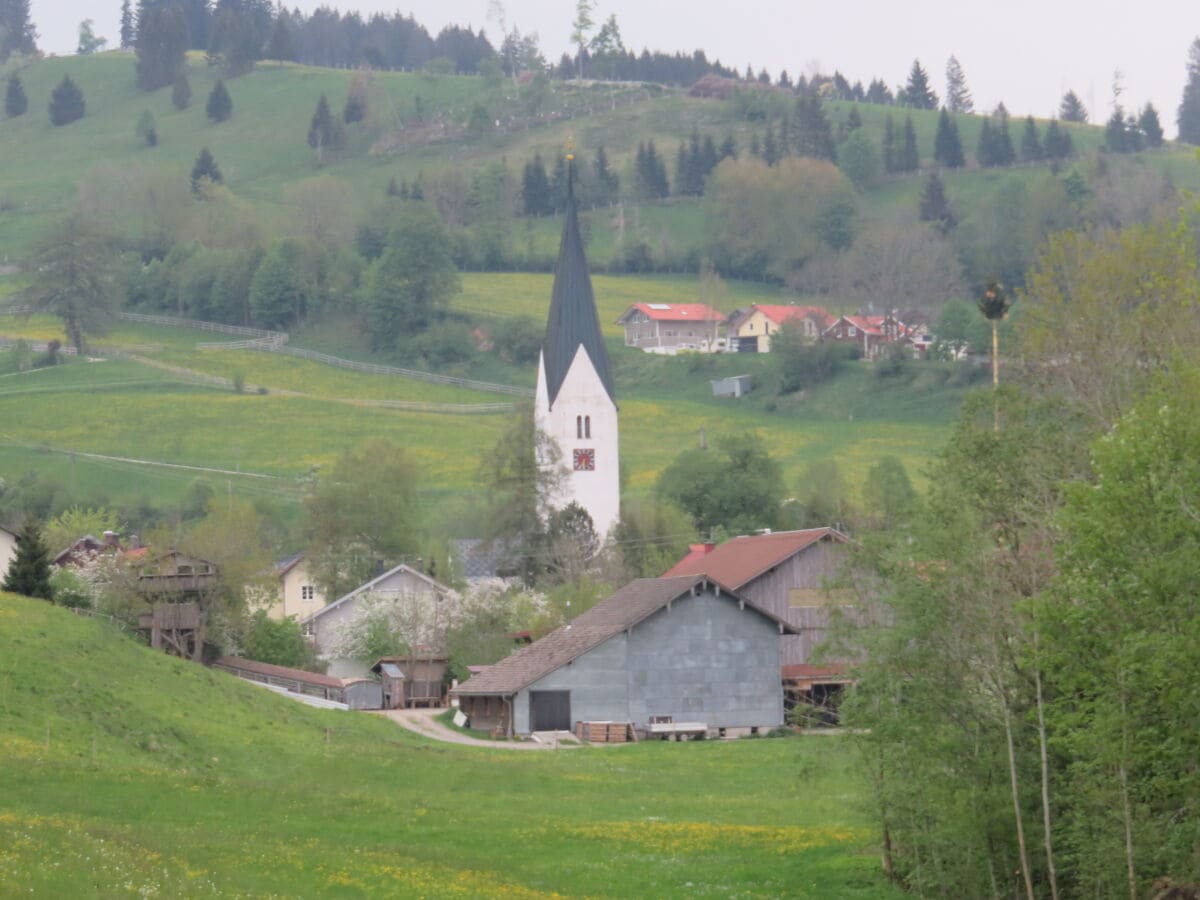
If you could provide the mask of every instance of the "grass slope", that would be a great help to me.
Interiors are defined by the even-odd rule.
[[[434,744],[371,715],[313,710],[217,672],[152,652],[107,626],[25,598],[0,594],[0,754],[0,895],[417,897],[686,896],[899,898],[880,876],[863,781],[841,738],[643,745],[540,753],[514,753]]]

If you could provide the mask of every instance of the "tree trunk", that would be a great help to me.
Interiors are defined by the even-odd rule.
[[[992,350],[991,357],[992,367],[994,431],[999,432],[998,399],[996,395],[999,385],[998,333],[997,320],[991,318],[992,340]]]
[[[1035,900],[1034,892],[1019,800],[1019,787],[1012,730],[1010,709],[1006,698],[1002,698],[1010,775],[1011,793],[1013,802],[1020,863],[1024,882],[1027,900]]]
[[[1040,674],[1040,660],[1035,660],[1034,670],[1038,723],[1039,750],[1040,754],[1042,803],[1044,834],[1048,876],[1052,900],[1059,900],[1052,840],[1047,743],[1042,685]],[[1038,635],[1035,629],[1033,637],[1035,656],[1038,650]]]
[[[1122,738],[1121,757],[1118,767],[1118,772],[1122,805],[1127,873],[1130,900],[1137,900],[1136,877],[1132,831],[1132,812],[1128,789],[1127,771],[1125,763],[1128,756],[1128,721],[1127,698],[1124,688],[1124,672],[1118,674],[1122,719]]]

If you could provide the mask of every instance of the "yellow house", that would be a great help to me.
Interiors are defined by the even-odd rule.
[[[727,325],[733,347],[743,352],[770,352],[770,336],[778,332],[787,321],[794,320],[798,323],[805,335],[813,340],[818,339],[823,331],[836,320],[824,308],[816,306],[801,306],[756,304],[732,314]]]
[[[279,583],[278,592],[268,600],[267,613],[270,619],[281,620],[289,616],[294,616],[298,619],[303,619],[326,606],[326,599],[310,576],[307,567],[307,561],[303,554],[297,554],[277,564],[276,570]]]
[[[17,542],[17,534],[0,525],[0,582],[3,581],[8,568],[12,560],[16,556]]]

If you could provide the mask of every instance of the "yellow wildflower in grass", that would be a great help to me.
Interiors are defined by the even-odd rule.
[[[635,845],[658,852],[689,853],[705,852],[720,847],[734,847],[788,854],[814,847],[862,840],[868,832],[838,827],[808,828],[788,826],[769,826],[691,822],[626,821],[591,824],[580,826],[568,826],[566,830],[580,837]]]

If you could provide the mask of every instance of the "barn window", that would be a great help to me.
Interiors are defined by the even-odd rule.
[[[584,416],[584,437],[590,440],[591,436],[590,420],[590,416]]]

